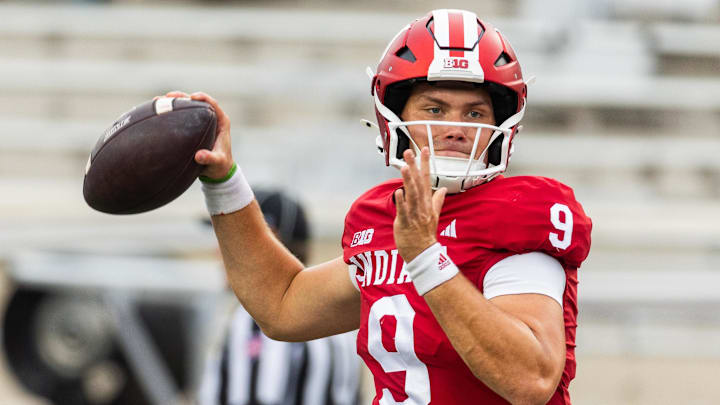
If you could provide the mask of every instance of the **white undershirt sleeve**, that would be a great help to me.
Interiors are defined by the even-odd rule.
[[[349,264],[351,265],[348,265],[348,272],[351,283],[356,290],[360,291],[360,288],[357,283],[356,278],[357,266],[353,264]]]
[[[566,281],[566,273],[558,260],[544,253],[538,252],[513,255],[500,261],[490,268],[483,281],[484,296],[488,299],[503,295],[523,294],[532,293],[545,295],[551,297],[563,307],[563,297]]]

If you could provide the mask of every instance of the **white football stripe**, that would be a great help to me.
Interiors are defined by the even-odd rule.
[[[86,176],[89,171],[91,166],[91,160],[92,156],[91,154],[88,158],[85,169],[85,174]]]
[[[174,98],[162,97],[161,97],[156,100],[155,105],[155,111],[157,115],[159,115],[173,110],[173,102]]]

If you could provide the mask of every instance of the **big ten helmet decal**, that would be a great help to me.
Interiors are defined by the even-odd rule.
[[[494,131],[485,150],[469,159],[463,159],[435,156],[431,148],[431,172],[434,188],[447,187],[449,192],[460,192],[491,179],[505,170],[511,153],[513,140],[524,112],[527,89],[518,60],[512,48],[499,31],[490,24],[480,20],[472,12],[460,10],[434,10],[425,16],[414,21],[402,29],[389,43],[380,60],[371,84],[380,134],[376,143],[385,158],[385,164],[399,168],[405,165],[402,156],[404,150],[411,147],[417,149],[409,135],[408,123],[402,121],[399,117],[414,84],[425,81],[429,82],[449,80],[473,83],[490,93],[495,115],[495,125],[475,124],[463,125],[481,128],[490,128]],[[432,125],[429,121],[413,125],[426,125],[429,133]]]

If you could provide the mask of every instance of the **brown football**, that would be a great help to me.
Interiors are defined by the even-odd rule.
[[[139,105],[122,115],[103,133],[91,153],[86,167],[83,188],[84,197],[89,206],[99,211],[112,214],[133,214],[149,211],[165,205],[179,196],[195,181],[204,166],[195,163],[194,156],[199,149],[212,149],[215,139],[217,122],[215,112],[208,103],[184,98],[159,98]]]

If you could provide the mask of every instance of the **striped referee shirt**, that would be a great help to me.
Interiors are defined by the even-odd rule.
[[[359,397],[360,364],[355,349],[355,332],[299,343],[283,342],[272,340],[263,334],[247,312],[239,306],[233,316],[226,339],[219,354],[209,361],[203,379],[198,399],[200,405],[357,405]]]

